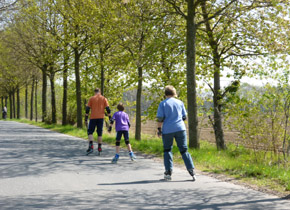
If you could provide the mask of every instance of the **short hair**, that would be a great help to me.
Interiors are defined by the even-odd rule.
[[[176,90],[173,86],[169,85],[165,87],[165,96],[172,96],[176,97],[176,95],[177,97]]]
[[[124,107],[123,103],[119,103],[117,106],[117,109],[120,111],[124,111]]]
[[[96,93],[100,93],[101,92],[100,88],[97,88],[93,91]]]

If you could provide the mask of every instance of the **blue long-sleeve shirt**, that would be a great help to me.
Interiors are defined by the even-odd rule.
[[[187,113],[184,106],[183,102],[173,97],[164,100],[160,103],[158,109],[157,114],[157,118],[159,119],[163,119],[162,133],[165,134],[177,132],[186,130],[185,124],[183,120],[186,117]]]

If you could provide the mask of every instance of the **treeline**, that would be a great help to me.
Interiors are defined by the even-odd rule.
[[[25,117],[32,119],[32,113],[40,115],[43,122],[57,123],[59,120],[64,125],[75,120],[77,127],[82,128],[83,122],[84,106],[96,87],[100,87],[103,95],[107,97],[112,107],[122,100],[123,93],[134,89],[136,93],[136,101],[127,105],[135,107],[135,139],[141,139],[141,100],[153,101],[147,109],[147,115],[154,117],[159,102],[163,99],[163,87],[169,84],[175,86],[181,99],[185,102],[188,111],[189,147],[199,148],[198,126],[198,114],[202,113],[199,107],[200,102],[197,91],[202,88],[198,81],[202,81],[211,89],[211,99],[213,106],[210,114],[218,149],[226,149],[223,133],[224,111],[233,101],[229,95],[235,95],[244,76],[266,75],[280,68],[277,62],[286,66],[289,53],[289,2],[284,0],[229,0],[225,1],[213,0],[184,1],[172,0],[54,0],[19,0],[1,15],[0,52],[0,84],[3,100],[8,98],[10,109],[10,117],[20,117],[21,94],[24,99]],[[221,77],[230,77],[232,81],[226,88],[221,88]],[[39,114],[37,108],[40,103],[41,109]],[[28,107],[30,107],[30,116],[28,116]]]

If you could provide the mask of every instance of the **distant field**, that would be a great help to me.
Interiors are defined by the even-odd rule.
[[[247,144],[242,140],[244,139],[239,138],[238,132],[227,130],[225,128],[224,132],[224,136],[226,144],[229,143],[233,143],[236,145],[242,145],[248,148],[253,148],[252,145]],[[206,126],[205,127],[205,123],[202,124],[204,125],[200,130],[200,140],[202,140],[215,144],[215,138],[213,128]],[[155,136],[157,135],[157,122],[149,120],[141,125],[142,131],[140,131],[144,134]],[[130,129],[132,133],[135,131],[135,124],[134,122],[131,123],[132,125]],[[266,149],[264,145],[259,145],[258,149],[259,148],[265,150],[269,150],[270,148]],[[282,152],[282,143],[279,148],[279,152]]]
[[[157,122],[153,121],[147,121],[146,123],[142,123],[142,133],[152,135],[154,136],[157,135]],[[215,138],[213,129],[208,127],[202,127],[200,133],[200,139],[210,142],[215,143]],[[226,142],[235,142],[237,141],[239,137],[237,132],[229,131],[225,130],[224,133]],[[132,125],[130,129],[133,133],[135,130],[135,123],[131,123]]]

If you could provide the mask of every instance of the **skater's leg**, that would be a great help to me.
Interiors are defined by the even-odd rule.
[[[129,152],[132,152],[132,148],[130,143],[126,145]]]
[[[162,137],[163,142],[164,156],[164,162],[165,170],[168,171],[172,171],[173,167],[173,163],[172,148],[174,133],[172,135],[172,133],[170,134],[163,134]]]
[[[125,143],[129,152],[132,152],[132,148],[130,143],[129,140],[129,132],[127,131],[123,131],[123,135],[125,140]]]
[[[124,135],[125,143],[129,152],[130,159],[133,161],[137,158],[136,157],[133,152],[132,149],[129,139],[129,132],[127,131],[122,131],[123,135]]]
[[[98,140],[97,139],[98,143],[98,151],[101,152],[102,150],[101,145],[102,147],[102,141],[103,125],[104,119],[97,119],[97,123],[96,124],[97,128]]]
[[[89,142],[93,141],[93,134],[95,130],[96,126],[96,120],[94,119],[90,119],[87,131],[88,134],[88,138]]]
[[[119,154],[120,150],[120,146],[116,146],[116,154]]]
[[[98,145],[102,145],[102,136],[98,136],[97,140],[98,144]]]
[[[176,142],[183,159],[187,170],[194,169],[194,166],[191,155],[187,152],[188,147],[187,146],[187,140],[186,131],[179,131],[181,132],[176,132],[175,137]]]
[[[95,129],[95,125],[96,126],[95,120],[91,119],[89,122],[88,131],[87,129],[89,144],[89,146],[87,150],[87,155],[93,152],[93,147],[94,149],[93,142],[93,133]]]
[[[117,134],[120,132],[117,132],[116,137],[116,153],[113,159],[112,158],[112,163],[117,163],[117,162],[119,158],[120,147],[120,143],[121,135]]]
[[[94,138],[93,140],[93,134],[91,134],[89,135],[88,136],[89,143],[93,143]]]
[[[122,134],[119,130],[116,134],[116,153],[119,154],[120,150],[120,143],[122,135]]]

